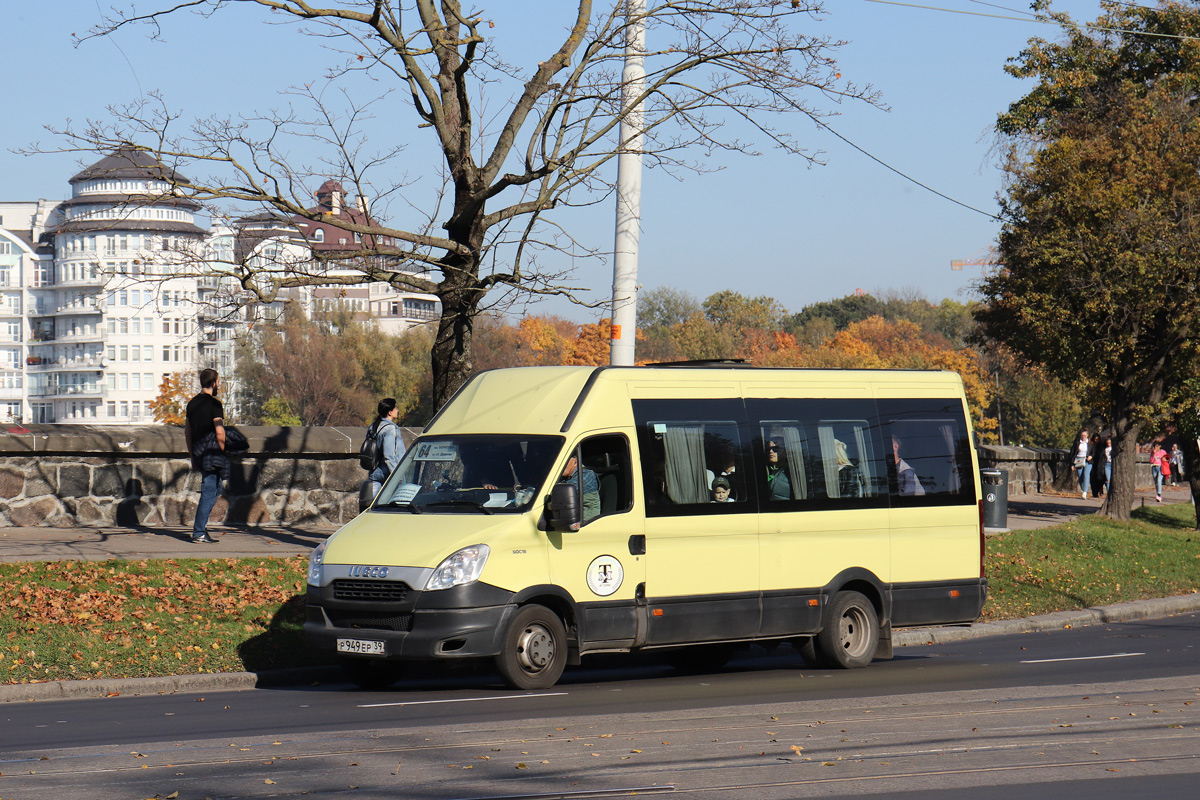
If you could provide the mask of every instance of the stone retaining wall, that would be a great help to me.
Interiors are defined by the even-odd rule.
[[[34,425],[0,427],[0,527],[15,526],[93,527],[186,526],[192,523],[199,494],[199,475],[190,469],[182,429],[168,426],[114,427]],[[357,492],[364,475],[356,455],[365,430],[361,428],[307,428],[239,427],[251,444],[250,452],[234,460],[225,495],[218,501],[211,520],[231,524],[339,527],[358,513]],[[981,467],[1007,470],[1010,496],[1048,491],[1061,471],[1070,468],[1067,450],[987,446],[980,447]],[[1148,464],[1137,469],[1138,488],[1152,486]],[[418,431],[404,429],[405,442],[410,443]]]
[[[979,448],[980,467],[984,469],[990,468],[1006,470],[1008,474],[1008,495],[1034,494],[1050,490],[1055,479],[1065,470],[1070,470],[1071,459],[1068,450],[1006,446],[984,445]],[[1153,479],[1150,471],[1148,454],[1138,453],[1138,467],[1135,473],[1137,488],[1153,488]]]
[[[192,524],[199,495],[199,474],[191,470],[181,427],[153,426],[130,428],[52,425],[0,426],[0,526],[108,527],[175,526]],[[337,527],[358,514],[357,491],[365,475],[356,456],[365,431],[361,428],[239,427],[250,442],[250,452],[233,460],[229,482],[210,519],[215,522],[254,525],[294,524]],[[405,430],[405,440],[410,442],[416,433]]]

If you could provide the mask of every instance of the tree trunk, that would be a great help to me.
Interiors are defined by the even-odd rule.
[[[1184,468],[1193,501],[1200,496],[1200,441],[1193,437],[1185,434],[1181,438],[1181,449],[1184,455]],[[1200,531],[1200,506],[1196,506],[1197,515],[1196,528]]]
[[[1109,491],[1100,510],[1101,514],[1117,520],[1128,521],[1133,507],[1136,487],[1137,446],[1142,425],[1133,423],[1128,415],[1122,415],[1115,420],[1113,433],[1112,476]]]
[[[473,321],[478,312],[479,292],[457,289],[452,291],[441,293],[442,311],[431,353],[433,386],[432,409],[436,413],[471,376],[474,370],[472,351]]]

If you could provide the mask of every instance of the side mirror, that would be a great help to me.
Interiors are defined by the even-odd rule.
[[[582,515],[578,484],[575,482],[555,484],[547,501],[545,512],[548,529],[562,531],[578,531],[581,523]]]

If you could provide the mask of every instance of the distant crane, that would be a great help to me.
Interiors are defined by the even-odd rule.
[[[952,271],[961,271],[968,266],[980,266],[987,267],[996,266],[1000,263],[997,259],[997,254],[994,247],[989,247],[977,252],[967,259],[951,260],[950,264]]]

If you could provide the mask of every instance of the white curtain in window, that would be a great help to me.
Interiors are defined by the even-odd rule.
[[[786,460],[788,477],[790,482],[792,497],[796,499],[807,499],[807,483],[804,462],[803,443],[798,429],[793,427],[784,427],[781,431],[787,456]]]
[[[840,498],[839,471],[836,443],[833,428],[829,426],[818,426],[818,433],[827,497]]]
[[[859,457],[858,465],[860,476],[863,496],[871,496],[874,483],[872,478],[870,452],[867,447],[865,427],[855,424],[854,431]]]
[[[946,450],[951,466],[951,473],[949,477],[950,484],[947,490],[951,493],[956,493],[960,491],[961,487],[961,478],[955,452],[954,441],[954,429],[952,424],[949,423],[939,424],[939,430],[946,445]]]
[[[670,425],[664,433],[666,485],[667,494],[674,503],[703,503],[709,501],[707,477],[704,454],[704,426]]]

